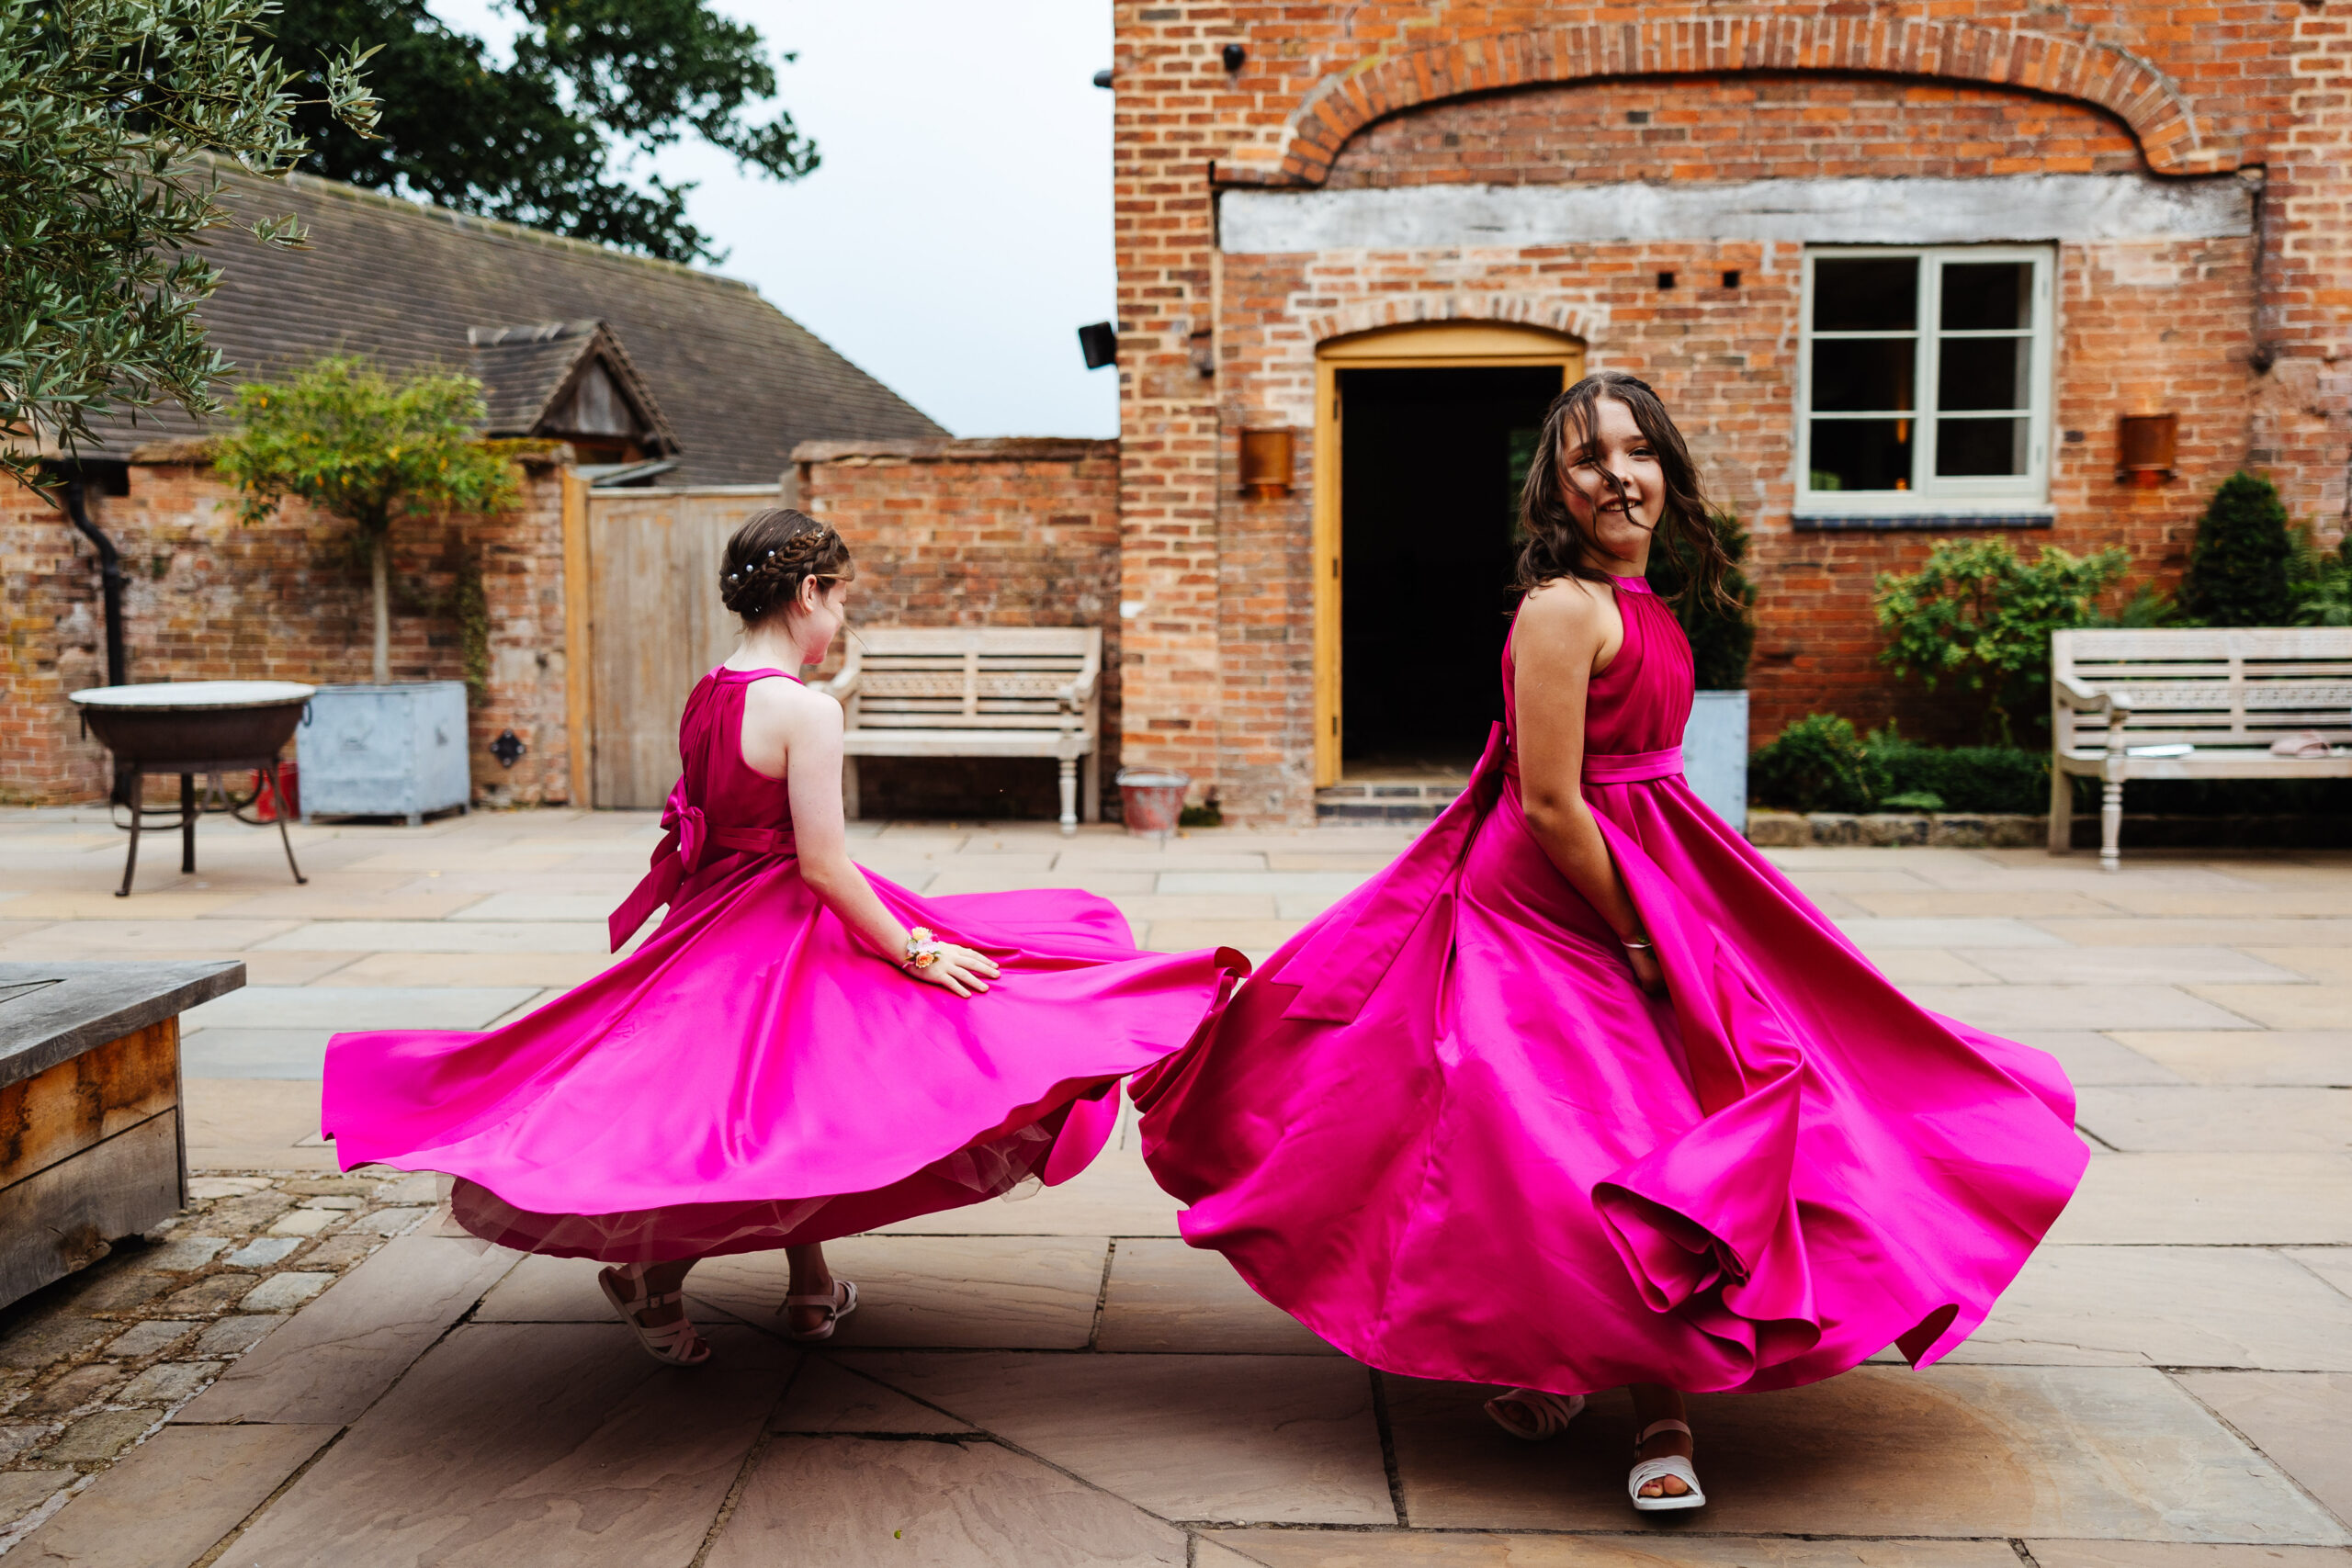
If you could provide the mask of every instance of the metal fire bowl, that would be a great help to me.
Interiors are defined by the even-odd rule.
[[[85,689],[70,694],[91,731],[124,764],[153,773],[203,773],[232,766],[251,766],[277,756],[293,735],[315,687],[289,682],[195,682],[151,683]]]

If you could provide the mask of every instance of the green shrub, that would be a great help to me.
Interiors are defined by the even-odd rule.
[[[2270,481],[2242,471],[2223,481],[2199,522],[2181,595],[2182,610],[2199,623],[2216,626],[2274,626],[2287,624],[2292,606],[2289,569],[2294,551],[2286,509]]]
[[[1718,540],[1733,564],[1723,579],[1724,593],[1738,606],[1736,611],[1711,598],[1686,592],[1693,563],[1690,549],[1672,536],[1657,535],[1645,576],[1654,592],[1673,604],[1692,651],[1697,690],[1745,689],[1756,634],[1753,613],[1755,590],[1741,570],[1749,536],[1734,513],[1725,511],[1710,519]]]
[[[1973,696],[1981,737],[2007,745],[2047,734],[2052,633],[2095,623],[2097,599],[2120,578],[2127,564],[2126,551],[2117,547],[2083,558],[2044,545],[2036,562],[2026,562],[2005,542],[1995,540],[1941,540],[1917,572],[1879,574],[1875,604],[1878,621],[1893,634],[1880,659],[1905,678],[1917,677],[1932,691],[1947,680]]]
[[[2289,625],[2338,627],[2352,626],[2352,531],[2348,531],[2335,550],[2321,550],[2307,534],[2299,543],[2290,562]]]
[[[1785,728],[1774,740],[1750,756],[1748,774],[1751,795],[1760,803],[1803,812],[1818,811],[1867,812],[1885,791],[1884,774],[1849,719],[1815,713]]]
[[[1942,796],[1929,791],[1912,791],[1885,796],[1876,804],[1880,811],[1908,813],[1939,813],[1945,810],[1945,803]]]
[[[1885,785],[1880,809],[1922,809],[1957,812],[2038,814],[2047,809],[2049,756],[2044,752],[1996,746],[1945,748],[1924,745],[1902,739],[1891,724],[1886,729],[1871,731],[1863,743]],[[1942,804],[1926,807],[1897,804],[1906,795],[1937,798]]]

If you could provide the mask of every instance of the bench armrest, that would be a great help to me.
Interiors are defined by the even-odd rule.
[[[2089,686],[2071,677],[2059,675],[2053,679],[2053,690],[2061,705],[2088,713],[2109,713],[2112,716],[2118,708],[2127,713],[2132,705],[2129,693],[2102,690]]]
[[[1073,715],[1080,713],[1093,697],[1102,673],[1100,654],[1099,650],[1090,653],[1078,676],[1057,692],[1057,700],[1062,713]]]
[[[860,646],[853,639],[847,650],[843,666],[825,685],[824,691],[845,705],[854,693],[862,672],[863,655]]]

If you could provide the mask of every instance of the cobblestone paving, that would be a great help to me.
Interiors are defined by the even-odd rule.
[[[912,1222],[829,1247],[865,1303],[820,1353],[776,1333],[781,1260],[757,1256],[704,1265],[689,1292],[720,1359],[703,1371],[663,1371],[636,1353],[580,1263],[518,1257],[448,1233],[431,1176],[335,1171],[315,1132],[317,1060],[333,1029],[396,1023],[474,1028],[532,1008],[605,964],[601,925],[658,837],[648,816],[543,812],[299,832],[311,887],[289,886],[272,834],[208,823],[196,877],[152,853],[134,898],[110,898],[121,842],[95,813],[0,811],[0,952],[8,957],[222,956],[248,964],[249,988],[187,1015],[187,1102],[197,1202],[173,1225],[0,1314],[0,1515],[11,1562],[280,1564],[1165,1564],[1171,1568],[2352,1568],[2352,856],[2134,856],[2119,874],[2039,852],[1853,849],[1775,852],[1787,873],[1917,999],[2057,1053],[2075,1078],[2092,1168],[2073,1208],[1973,1342],[1927,1373],[1879,1363],[1804,1391],[1694,1401],[1708,1511],[1645,1521],[1622,1500],[1628,1409],[1608,1395],[1555,1444],[1516,1445],[1485,1424],[1476,1390],[1377,1375],[1335,1354],[1182,1240],[1125,1129],[1097,1166],[1061,1190]],[[1159,849],[1102,830],[928,825],[860,828],[859,857],[901,884],[937,893],[1079,885],[1116,900],[1149,946],[1230,942],[1260,955],[1396,852],[1404,829],[1195,834]]]
[[[100,1262],[14,1305],[0,1319],[0,1550],[5,1550],[165,1421],[288,1317],[391,1238],[415,1230],[434,1213],[438,1179],[371,1166],[347,1176],[204,1173],[191,1176],[188,1209],[146,1235],[120,1240]]]

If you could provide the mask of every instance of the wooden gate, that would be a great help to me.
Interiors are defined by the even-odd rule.
[[[748,516],[782,502],[777,487],[718,487],[674,490],[588,490],[576,491],[579,550],[568,563],[577,581],[584,577],[588,687],[584,707],[590,735],[585,782],[589,799],[597,808],[659,808],[678,774],[677,729],[685,697],[698,679],[734,652],[740,625],[719,602],[718,588],[725,541]]]

